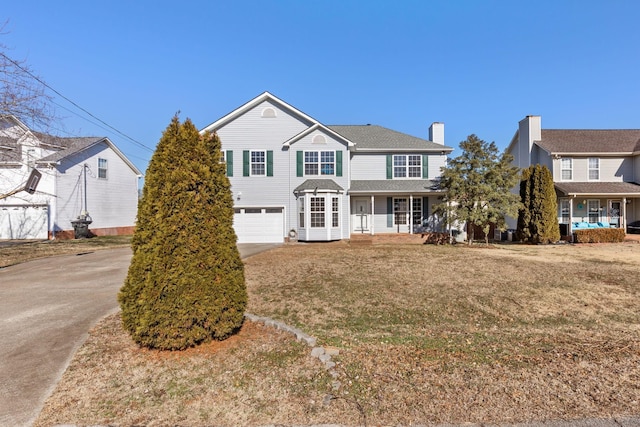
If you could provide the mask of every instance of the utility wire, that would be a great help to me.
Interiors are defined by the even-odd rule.
[[[117,133],[122,136],[141,147],[151,152],[155,151],[154,150],[140,142],[129,136],[105,122],[88,111],[77,104],[50,86],[45,82],[33,74],[17,62],[5,55],[4,53],[0,52],[0,54],[3,58],[7,60],[40,83],[74,106]]]

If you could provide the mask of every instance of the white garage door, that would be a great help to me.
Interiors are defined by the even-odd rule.
[[[0,239],[48,239],[48,210],[46,205],[0,205]]]
[[[248,208],[235,208],[234,221],[234,228],[238,238],[238,243],[281,243],[284,239],[284,208],[246,207]]]

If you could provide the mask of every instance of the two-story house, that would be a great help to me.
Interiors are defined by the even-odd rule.
[[[349,238],[351,234],[412,233],[419,227],[440,227],[432,214],[432,206],[437,203],[438,193],[432,186],[452,149],[444,145],[444,124],[435,122],[429,129],[429,141],[374,125],[348,126],[331,126],[325,125],[269,93],[265,92],[204,128],[201,132],[216,131],[220,138],[234,200],[234,226],[239,242],[281,242],[288,238],[304,241],[329,241]]]
[[[514,164],[522,169],[534,164],[546,165],[552,173],[558,200],[558,219],[562,233],[570,237],[572,229],[590,224],[603,226],[626,228],[627,223],[640,219],[640,144],[640,129],[628,130],[593,130],[541,129],[541,116],[528,116],[519,122],[519,127],[507,149],[514,157]]]
[[[97,235],[132,234],[135,225],[138,197],[138,184],[141,173],[107,137],[59,137],[32,131],[14,116],[1,116],[0,121],[0,239],[25,239],[74,238],[74,227],[72,222],[82,216],[91,220],[90,231]],[[36,186],[29,191],[22,191],[33,170],[38,172],[40,178]]]

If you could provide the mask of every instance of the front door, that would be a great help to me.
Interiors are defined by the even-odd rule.
[[[360,232],[362,233],[369,230],[370,214],[370,199],[355,199],[354,204],[354,231]]]
[[[612,226],[620,228],[621,224],[621,204],[622,202],[618,200],[609,200],[609,221]]]

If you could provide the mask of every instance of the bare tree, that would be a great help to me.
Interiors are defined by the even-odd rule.
[[[16,117],[28,126],[32,128],[44,130],[56,118],[51,95],[47,93],[47,84],[35,74],[24,60],[13,59],[8,53],[9,47],[0,42],[0,115],[12,115]],[[7,21],[0,26],[0,36],[8,34],[5,29]]]

